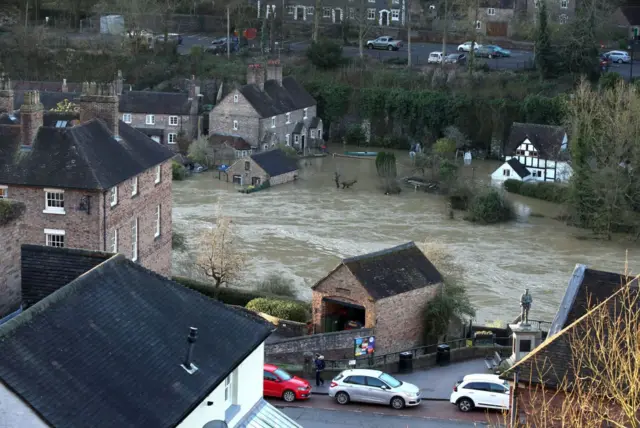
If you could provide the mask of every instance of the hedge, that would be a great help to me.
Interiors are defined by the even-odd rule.
[[[250,310],[260,312],[285,320],[301,322],[306,322],[309,318],[309,312],[307,306],[301,303],[288,300],[264,298],[257,298],[247,303],[246,308]]]
[[[504,182],[504,187],[506,191],[524,196],[543,200],[555,203],[563,203],[567,201],[569,192],[569,187],[553,182],[537,182],[533,181],[525,182],[513,179],[509,179]]]
[[[246,306],[251,301],[257,298],[266,298],[284,300],[289,300],[285,297],[279,296],[254,290],[224,287],[220,287],[218,291],[218,300],[226,304],[242,306]],[[214,298],[214,288],[210,285],[203,282],[183,277],[173,277],[172,280],[184,286],[199,292],[209,297]],[[308,303],[292,299],[290,301],[309,306]]]

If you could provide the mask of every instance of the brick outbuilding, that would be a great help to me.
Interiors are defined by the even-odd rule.
[[[313,293],[312,304],[315,333],[337,331],[353,328],[375,328],[376,342],[376,352],[395,352],[421,345],[422,329],[421,314],[425,304],[433,298],[442,285],[442,276],[413,241],[405,244],[384,250],[341,260],[339,265],[312,287]]]

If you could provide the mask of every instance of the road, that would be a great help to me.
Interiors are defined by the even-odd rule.
[[[295,402],[290,404],[278,399],[268,399],[271,404],[294,412],[290,408],[296,409],[299,415],[310,420],[335,421],[336,414],[356,415],[347,419],[360,420],[365,415],[373,416],[372,421],[380,421],[384,419],[399,421],[404,420],[420,421],[424,423],[437,421],[451,423],[455,426],[471,426],[475,423],[481,425],[490,422],[497,424],[504,424],[505,416],[499,411],[489,411],[477,410],[467,413],[460,412],[457,407],[446,401],[423,401],[419,406],[411,407],[398,411],[387,406],[353,403],[346,405],[339,405],[334,399],[324,395],[312,395],[310,400],[303,402]],[[442,425],[410,425],[410,428],[424,426],[444,426]],[[396,427],[394,425],[386,425],[382,424],[378,426]],[[402,428],[407,428],[406,421]],[[340,421],[336,426],[342,426]],[[306,424],[300,423],[306,428]],[[351,426],[361,426],[359,425],[347,425]]]

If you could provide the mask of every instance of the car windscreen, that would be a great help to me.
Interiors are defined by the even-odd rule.
[[[275,370],[274,371],[273,373],[277,375],[281,380],[286,381],[291,379],[292,377],[289,373],[282,369],[279,368]]]
[[[402,382],[398,380],[389,374],[384,373],[379,376],[380,380],[384,382],[388,385],[393,388],[396,388],[403,384],[402,383]]]

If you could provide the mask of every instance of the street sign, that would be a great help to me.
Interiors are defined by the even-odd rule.
[[[243,33],[244,37],[248,40],[253,40],[256,38],[257,34],[257,30],[254,28],[248,28],[250,29],[246,29]]]

